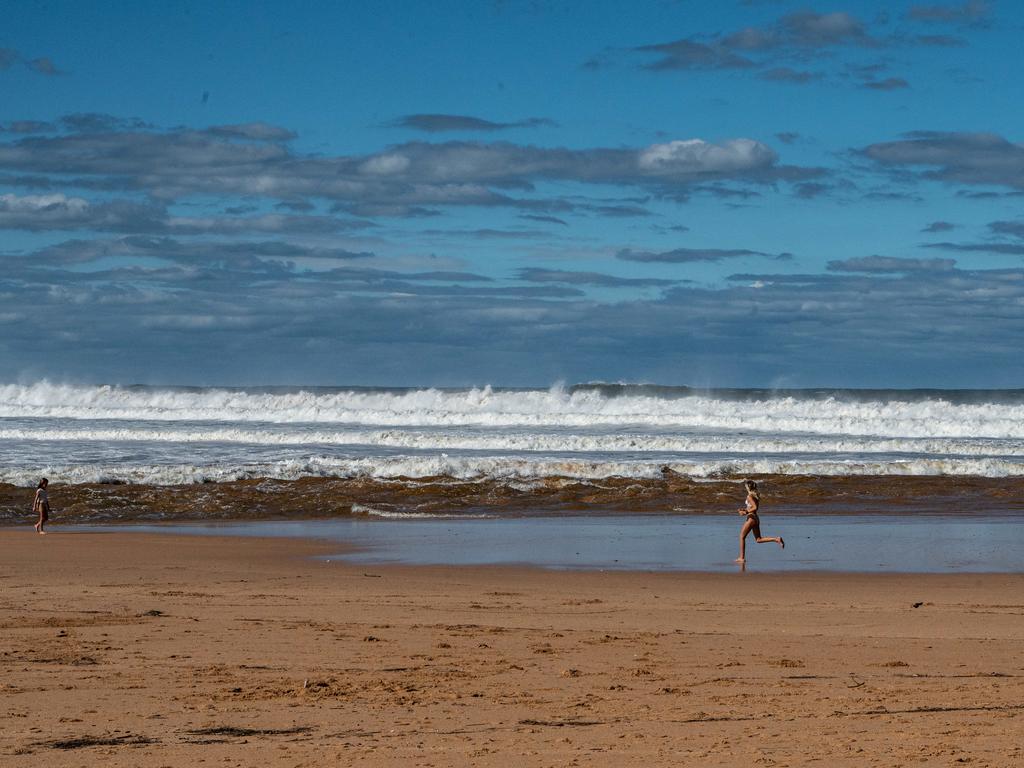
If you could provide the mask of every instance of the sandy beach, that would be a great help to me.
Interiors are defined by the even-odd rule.
[[[536,569],[348,565],[313,559],[338,547],[302,540],[193,537],[168,534],[68,533],[58,530],[43,539],[24,529],[0,531],[0,755],[5,763],[28,766],[341,765],[495,766],[632,765],[1020,765],[1024,755],[1024,575],[672,574],[544,571]]]

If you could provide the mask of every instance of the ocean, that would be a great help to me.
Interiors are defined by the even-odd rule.
[[[629,384],[557,385],[547,389],[290,387],[228,388],[69,385],[39,382],[0,386],[0,520],[24,517],[20,497],[44,475],[51,479],[54,500],[75,520],[271,519],[347,515],[387,517],[495,516],[623,513],[702,514],[734,510],[743,500],[737,481],[750,476],[762,482],[767,509],[800,512],[1012,512],[1020,509],[1017,487],[1024,472],[1024,390],[713,390]]]

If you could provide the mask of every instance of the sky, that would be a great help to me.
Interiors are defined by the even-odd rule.
[[[1024,167],[1021,36],[1024,6],[1009,2],[794,2],[768,0],[409,2],[38,2],[9,4],[0,33],[0,380],[207,385],[547,386],[558,382],[619,381],[705,386],[830,387],[1024,387]]]

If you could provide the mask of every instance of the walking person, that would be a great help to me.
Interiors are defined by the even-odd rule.
[[[777,542],[784,550],[785,544],[783,537],[763,537],[760,530],[758,513],[760,506],[760,499],[756,482],[752,480],[745,480],[744,485],[747,492],[745,507],[738,510],[738,514],[747,516],[740,533],[740,556],[734,561],[741,564],[746,562],[745,555],[745,539],[753,531],[756,543]]]
[[[37,532],[42,535],[46,534],[44,527],[49,518],[50,509],[47,492],[48,479],[44,477],[39,481],[33,503],[33,512],[38,514],[39,518],[34,527]]]

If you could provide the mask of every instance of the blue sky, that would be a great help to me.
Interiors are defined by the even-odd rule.
[[[1018,46],[1024,11],[1009,2],[727,2],[575,3],[510,1],[493,3],[27,3],[8,8],[0,38],[0,361],[6,379],[209,384],[547,385],[555,381],[615,380],[726,386],[1021,386],[1024,370],[1017,344],[1024,326],[1024,158]]]

